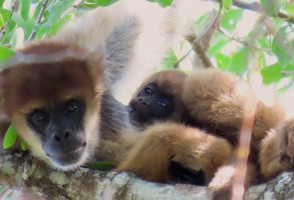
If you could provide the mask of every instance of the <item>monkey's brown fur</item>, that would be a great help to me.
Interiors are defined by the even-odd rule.
[[[191,114],[192,118],[210,131],[211,133],[229,140],[232,145],[236,147],[243,118],[244,106],[246,101],[251,98],[255,98],[251,88],[246,82],[240,80],[237,76],[224,72],[213,69],[209,69],[205,70],[199,70],[192,74],[186,81],[183,94],[183,100]],[[270,141],[273,136],[270,133],[268,137],[268,131],[272,128],[276,127],[285,120],[284,114],[284,110],[277,104],[271,107],[267,107],[266,105],[259,101],[257,105],[252,133],[249,162],[255,166],[255,171],[258,177],[261,175],[260,181],[272,176],[270,171],[281,171],[279,165],[288,166],[280,163],[275,166],[271,166],[267,165],[273,160],[274,154],[280,154],[281,150],[281,145],[277,145],[271,146]],[[264,167],[269,168],[273,167],[274,169],[266,171]],[[278,133],[275,137],[280,137]],[[263,141],[264,138],[268,138]]]
[[[116,170],[123,171],[127,170],[134,172],[145,179],[160,182],[168,182],[168,167],[171,159],[176,156],[181,158],[182,162],[187,165],[192,164],[193,168],[202,169],[206,175],[206,182],[208,183],[212,178],[216,170],[232,157],[231,145],[226,140],[208,134],[200,129],[188,127],[175,123],[160,123],[150,127],[143,132],[142,137],[131,151],[129,155],[119,166]]]

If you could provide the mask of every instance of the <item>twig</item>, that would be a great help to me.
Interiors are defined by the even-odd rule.
[[[194,34],[190,34],[186,36],[187,41],[189,41],[190,42],[192,46],[190,50],[176,62],[175,62],[173,66],[174,68],[178,68],[178,65],[190,54],[193,49],[197,55],[201,58],[201,60],[205,66],[207,68],[212,66],[212,64],[205,54],[203,55],[205,51],[201,44],[199,44],[201,40],[211,33],[215,28],[221,16],[222,4],[220,4],[218,12],[215,17],[212,24],[207,27],[205,31],[198,37]]]
[[[6,23],[0,30],[1,35],[0,37],[0,41],[2,40],[6,32],[8,26],[11,20],[13,14],[18,6],[17,6],[19,2],[17,1],[19,0],[15,0],[11,7],[10,11],[11,9],[11,12],[9,18]]]
[[[233,5],[237,7],[253,11],[260,13],[266,14],[264,10],[262,8],[260,4],[256,2],[248,2],[241,0],[233,0]],[[283,11],[279,11],[279,12],[276,16],[282,19],[286,19],[284,20],[290,23],[294,24],[294,17],[292,16],[286,15],[288,14]],[[221,0],[210,0],[208,1],[212,1],[216,2],[221,3]]]
[[[269,52],[271,52],[271,50],[267,49],[260,48],[252,45],[248,42],[239,38],[237,38],[232,35],[222,28],[220,27],[218,27],[218,31],[224,35],[226,37],[239,43],[241,43],[247,47],[253,49],[260,51]]]
[[[49,1],[50,0],[44,0],[44,2],[43,2],[41,10],[37,19],[36,25],[35,25],[33,30],[29,38],[28,37],[28,41],[33,39],[35,36],[40,25],[43,15],[44,11],[45,12],[47,5]]]
[[[66,11],[61,15],[61,18],[63,18],[68,14],[72,12],[73,10],[78,8],[85,0],[77,0],[75,4],[72,6]]]

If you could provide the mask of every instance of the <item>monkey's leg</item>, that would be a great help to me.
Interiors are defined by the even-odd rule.
[[[193,169],[202,169],[205,173],[207,183],[212,178],[216,170],[220,166],[232,156],[231,147],[226,140],[210,135],[198,129],[184,126],[179,124],[171,123],[167,123],[163,124],[159,124],[152,126],[145,131],[141,138],[125,160],[119,164],[117,171],[131,171],[135,173],[139,176],[148,180],[159,182],[168,182],[168,169],[170,161],[173,157],[178,157],[181,165],[189,167]]]
[[[279,127],[276,128],[269,131],[267,137],[262,140],[261,145],[261,149],[259,155],[259,161],[261,169],[261,173],[266,180],[271,178],[275,176],[284,171],[288,170],[293,169],[294,145],[294,119],[287,121]]]

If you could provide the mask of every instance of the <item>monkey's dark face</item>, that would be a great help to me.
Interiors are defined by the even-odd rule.
[[[34,108],[31,112],[26,115],[26,119],[29,126],[40,138],[45,152],[48,157],[56,164],[61,166],[65,166],[74,164],[78,162],[81,158],[85,150],[86,144],[85,131],[83,125],[83,120],[85,112],[85,102],[80,99],[71,99],[64,102],[59,103],[50,107],[46,107]]]
[[[155,83],[149,83],[140,91],[139,91],[137,96],[131,100],[130,105],[131,109],[130,113],[131,119],[137,122],[146,124],[147,125],[152,123],[155,121],[162,121],[169,118],[172,114],[174,111],[174,103],[172,99],[172,97],[165,93],[163,93],[162,89],[161,91]]]

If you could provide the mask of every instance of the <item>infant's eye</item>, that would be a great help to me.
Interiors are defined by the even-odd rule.
[[[148,86],[144,88],[144,90],[145,94],[150,95],[154,94],[153,93],[153,91],[151,87]]]
[[[35,111],[32,115],[32,119],[33,123],[38,124],[36,123],[40,123],[46,120],[47,117],[47,113],[43,112],[45,111]]]
[[[166,110],[167,106],[168,105],[164,102],[165,101],[159,100],[157,104],[158,104],[159,109],[163,111]]]

